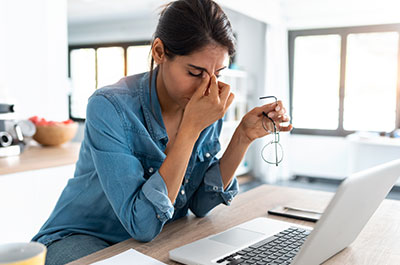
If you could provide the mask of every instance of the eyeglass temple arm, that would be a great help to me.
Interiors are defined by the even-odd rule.
[[[277,99],[275,96],[262,96],[264,97],[259,97],[259,99],[261,99],[274,98],[276,103]]]

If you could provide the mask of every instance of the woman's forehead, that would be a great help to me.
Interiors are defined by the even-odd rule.
[[[218,45],[207,45],[207,46],[186,56],[179,56],[180,61],[188,66],[197,66],[201,68],[204,68],[211,71],[215,71],[226,66],[227,66],[229,57],[228,50],[222,46]]]

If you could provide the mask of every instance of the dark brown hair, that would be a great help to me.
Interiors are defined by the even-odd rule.
[[[236,44],[229,19],[218,4],[211,0],[178,0],[167,4],[160,15],[157,27],[153,37],[153,43],[157,37],[163,42],[166,56],[171,60],[177,55],[181,56],[190,54],[204,47],[209,44],[215,43],[227,48],[229,56],[233,56],[235,52],[235,48]],[[151,88],[151,81],[153,73],[154,61],[152,56],[150,66],[150,90]]]

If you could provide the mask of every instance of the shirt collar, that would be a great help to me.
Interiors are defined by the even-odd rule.
[[[152,78],[151,89],[149,89],[150,72],[147,72],[142,78],[140,85],[140,91],[141,89],[140,98],[143,109],[145,119],[150,133],[152,138],[158,140],[164,139],[164,144],[166,144],[168,140],[168,136],[164,125],[161,111],[161,107],[159,102],[156,87],[156,83],[158,71],[158,66],[153,71]],[[151,97],[149,96],[151,91]]]

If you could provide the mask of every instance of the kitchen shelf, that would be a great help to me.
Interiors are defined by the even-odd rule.
[[[56,147],[43,147],[37,144],[28,145],[28,146],[24,152],[17,156],[13,156],[5,157],[0,158],[0,175],[8,174],[26,171],[47,168],[54,167],[72,164],[75,164],[78,159],[81,142],[70,142],[63,145]]]

